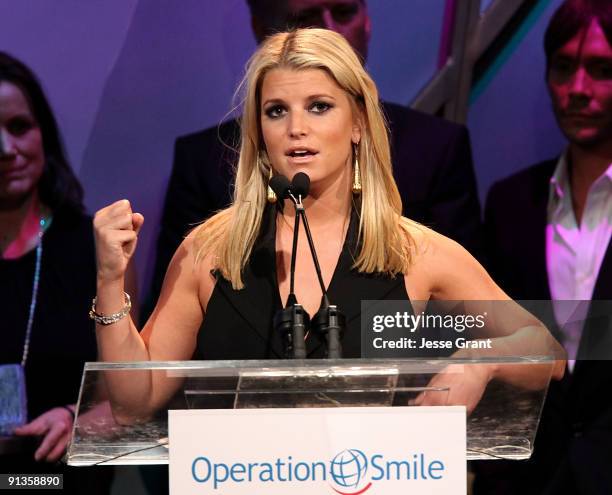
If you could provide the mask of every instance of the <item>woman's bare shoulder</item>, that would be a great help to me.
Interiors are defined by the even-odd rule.
[[[409,221],[408,230],[413,241],[413,260],[407,281],[411,278],[417,281],[420,287],[425,287],[432,297],[442,299],[472,299],[476,298],[489,299],[499,298],[504,294],[496,285],[482,266],[465,248],[455,241],[423,225]]]
[[[411,260],[409,268],[405,275],[405,282],[407,291],[411,300],[416,301],[426,301],[432,296],[434,287],[431,269],[435,255],[439,250],[438,242],[440,242],[436,233],[432,230],[423,225],[406,218],[402,218],[404,228],[410,237],[405,241],[409,244],[407,247],[411,255]]]
[[[403,218],[405,227],[411,238],[413,243],[411,250],[415,262],[420,263],[454,263],[458,261],[468,262],[475,261],[471,254],[457,242],[441,234],[430,228],[409,219]]]
[[[204,311],[214,288],[215,280],[213,273],[215,266],[215,255],[212,253],[201,252],[201,241],[199,237],[200,226],[189,233],[184,239],[176,252],[175,257],[184,258],[187,262],[185,268],[194,279],[197,284],[199,299]]]

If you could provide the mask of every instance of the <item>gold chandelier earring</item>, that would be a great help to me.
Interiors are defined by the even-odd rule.
[[[262,152],[257,153],[256,163],[258,170],[265,171],[267,167],[269,171],[268,179],[267,194],[266,193],[267,201],[272,204],[277,202],[277,197],[275,193],[269,185],[269,183],[273,176],[273,171],[271,166],[272,165],[268,166],[262,157]]]
[[[361,194],[362,190],[361,176],[359,162],[359,143],[353,143],[353,175],[352,192],[357,195]]]
[[[270,180],[273,178],[273,174],[272,167],[269,168],[269,173],[267,191],[267,201],[272,204],[276,203],[277,201],[277,197],[275,193],[269,184]]]

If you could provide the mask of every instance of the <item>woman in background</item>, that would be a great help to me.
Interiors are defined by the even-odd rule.
[[[58,127],[49,104],[37,79],[28,67],[10,55],[0,52],[0,312],[2,319],[0,338],[0,364],[21,364],[25,373],[28,423],[13,430],[14,436],[35,437],[36,450],[0,457],[3,470],[10,473],[65,472],[64,491],[68,493],[108,493],[111,472],[76,470],[53,464],[64,454],[72,432],[74,413],[84,361],[96,361],[96,346],[94,329],[86,313],[96,286],[95,251],[91,218],[84,213],[82,188],[66,160]]]

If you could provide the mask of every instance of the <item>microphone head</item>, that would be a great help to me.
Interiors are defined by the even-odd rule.
[[[289,197],[289,193],[291,185],[287,177],[283,175],[275,175],[270,179],[269,184],[270,187],[274,192],[278,198],[283,200]]]
[[[291,187],[291,192],[296,196],[301,195],[302,199],[308,196],[310,185],[310,178],[305,172],[299,172],[293,176]]]

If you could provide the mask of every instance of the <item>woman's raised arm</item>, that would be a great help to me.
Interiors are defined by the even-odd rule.
[[[185,360],[191,359],[195,349],[196,339],[203,317],[202,296],[207,301],[214,285],[214,280],[204,266],[208,264],[206,258],[196,265],[192,237],[188,237],[178,249],[169,267],[158,303],[141,334],[129,316],[107,325],[97,323],[96,328],[99,356],[99,360],[117,362]],[[128,200],[121,200],[106,207],[97,212],[94,221],[98,269],[97,278],[97,297],[95,308],[97,314],[106,316],[120,314],[126,303],[124,292],[126,267],[135,250],[138,233],[143,223],[143,216],[133,212]],[[165,379],[165,374],[144,372],[106,372],[106,383],[114,412],[125,419],[146,416],[162,406],[173,395],[178,381]]]

